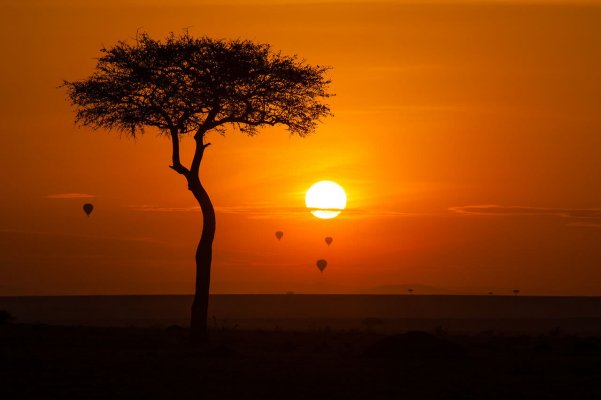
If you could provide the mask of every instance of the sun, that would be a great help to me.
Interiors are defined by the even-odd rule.
[[[310,187],[305,196],[305,202],[306,206],[315,217],[323,219],[332,219],[339,215],[340,213],[346,206],[347,199],[346,194],[343,188],[335,182],[326,180],[317,182]]]

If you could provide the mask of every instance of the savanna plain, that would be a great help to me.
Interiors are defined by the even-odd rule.
[[[24,318],[7,321],[0,326],[0,372],[5,398],[83,398],[87,399],[128,398],[236,398],[341,399],[351,398],[488,399],[593,399],[601,397],[601,320],[590,312],[596,307],[597,298],[549,298],[498,296],[218,296],[214,302],[209,344],[191,346],[185,324],[177,325],[177,312],[166,318],[171,310],[184,314],[187,296],[152,296],[145,299],[135,296],[99,299],[93,296],[69,302],[67,298],[2,298],[2,307],[13,306]],[[140,309],[139,304],[159,304],[162,297],[163,305],[153,318],[138,320],[118,317]],[[59,319],[36,321],[35,304],[47,303],[43,315],[54,309]],[[589,318],[566,318],[577,307]],[[312,311],[316,301],[324,304],[321,312]],[[255,312],[268,303],[273,305],[261,315]],[[283,318],[281,310],[291,309],[291,318]],[[102,308],[115,310],[112,315],[103,314]],[[460,304],[463,315],[452,312]],[[330,313],[346,318],[327,318]],[[415,312],[427,317],[415,319]],[[115,308],[113,302],[120,302],[123,306]],[[146,317],[154,313],[148,308]]]

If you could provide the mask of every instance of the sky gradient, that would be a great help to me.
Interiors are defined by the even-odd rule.
[[[185,0],[171,6],[157,0],[147,7],[135,1],[79,3],[74,1],[4,2],[0,16],[0,42],[4,61],[0,65],[0,175],[2,203],[0,210],[0,295],[192,293],[194,278],[193,257],[201,226],[201,214],[182,177],[170,170],[170,142],[151,129],[135,140],[113,132],[76,127],[61,81],[83,79],[92,72],[101,47],[134,37],[138,28],[157,38],[187,28],[191,34],[223,38],[245,38],[268,43],[287,54],[298,54],[310,63],[331,66],[333,114],[308,138],[291,137],[281,128],[269,128],[250,138],[230,129],[224,137],[212,133],[200,174],[218,212],[212,284],[213,293],[358,293],[389,285],[426,285],[445,293],[509,293],[516,288],[526,294],[601,295],[601,7],[595,2],[539,4],[535,2],[445,2],[418,5],[408,2],[316,1],[214,2]],[[347,190],[348,209],[333,220],[317,220],[304,207],[304,193],[313,182],[326,179],[336,181]],[[320,257],[330,262],[322,275],[314,265]],[[88,219],[80,206],[89,201],[96,207]],[[183,141],[183,160],[190,160],[190,139]],[[322,240],[327,235],[335,239],[329,248]],[[284,238],[277,242],[274,232],[284,230]]]

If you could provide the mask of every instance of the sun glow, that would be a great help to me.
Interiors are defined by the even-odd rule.
[[[306,206],[315,217],[323,219],[329,219],[334,218],[339,215],[342,210],[346,207],[347,198],[344,189],[336,183],[331,181],[321,181],[312,185],[307,192],[305,198],[305,202]]]

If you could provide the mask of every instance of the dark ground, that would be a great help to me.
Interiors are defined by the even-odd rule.
[[[601,337],[574,336],[555,331],[543,335],[515,336],[486,332],[468,335],[447,335],[444,331],[393,335],[383,335],[375,330],[336,331],[326,329],[302,332],[219,329],[211,330],[211,345],[194,347],[188,343],[186,330],[178,327],[164,329],[58,326],[13,323],[0,326],[0,398],[79,399],[193,398],[202,399],[402,399],[601,399]]]

